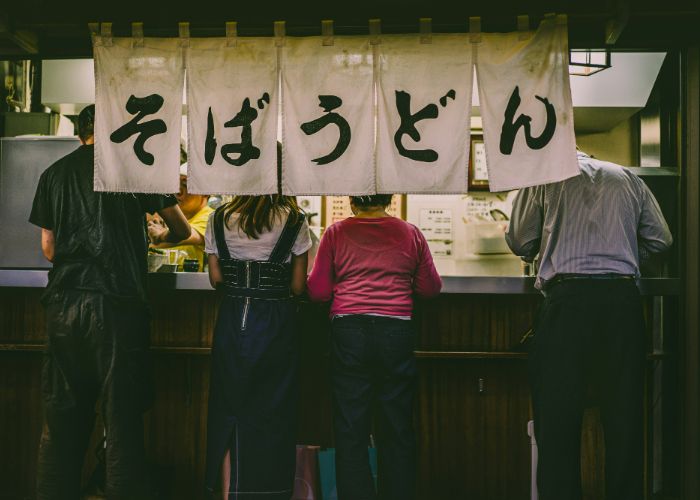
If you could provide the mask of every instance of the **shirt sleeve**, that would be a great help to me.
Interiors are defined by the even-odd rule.
[[[307,280],[307,288],[309,296],[313,301],[327,301],[332,300],[335,277],[333,261],[334,259],[334,239],[333,228],[329,227],[321,238],[312,270]]]
[[[202,210],[197,214],[190,220],[188,221],[191,227],[201,235],[204,236],[208,225],[209,215],[213,212],[209,209],[205,210]]]
[[[40,177],[35,194],[29,219],[29,222],[39,227],[49,230],[53,230],[54,223],[50,189],[46,173]]]
[[[296,256],[301,255],[308,251],[312,246],[312,242],[310,234],[310,230],[305,216],[301,215],[304,217],[304,221],[300,229],[294,244],[292,248],[291,253]]]
[[[637,233],[638,239],[639,256],[641,261],[645,261],[653,254],[664,252],[669,249],[673,242],[673,238],[656,199],[644,182],[640,180],[642,188],[641,201],[641,211]]]
[[[539,250],[542,235],[543,215],[542,206],[540,202],[540,186],[521,189],[514,200],[510,223],[505,236],[507,244],[514,254],[530,261],[536,256]]]
[[[148,213],[153,214],[163,209],[177,204],[177,201],[174,195],[148,194],[140,194],[137,195],[143,211]]]
[[[442,281],[435,267],[433,259],[426,240],[422,233],[415,227],[417,243],[418,263],[413,281],[413,290],[416,295],[426,298],[438,295],[442,287]]]
[[[213,228],[214,212],[212,212],[209,216],[207,223],[204,237],[205,241],[205,253],[218,256],[218,250],[216,244]]]

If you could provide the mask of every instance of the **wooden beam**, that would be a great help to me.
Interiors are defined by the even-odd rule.
[[[615,15],[606,22],[605,33],[605,45],[614,45],[618,40],[627,25],[629,18],[629,0],[618,0],[616,3]]]
[[[0,16],[0,39],[8,41],[12,45],[16,47],[18,54],[37,54],[39,51],[38,37],[33,32],[25,30],[18,30],[16,31],[12,29],[5,16]]]
[[[697,306],[700,302],[700,120],[700,48],[696,45],[686,50],[684,60],[684,156],[683,167],[684,231],[685,239],[682,243],[684,252],[682,274],[685,278],[685,287],[683,301],[683,316],[684,326],[680,343],[683,358],[681,377],[683,385],[682,394],[682,499],[700,498],[700,428],[698,424],[700,420],[700,310]]]

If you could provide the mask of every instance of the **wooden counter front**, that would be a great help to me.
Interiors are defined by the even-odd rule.
[[[527,421],[531,419],[525,354],[515,350],[522,335],[530,328],[540,297],[536,295],[473,295],[447,294],[416,306],[418,377],[416,414],[418,449],[417,487],[420,499],[527,500],[530,493],[530,439],[527,434]],[[152,294],[152,340],[156,400],[145,419],[147,453],[159,482],[167,492],[165,498],[193,500],[200,497],[203,482],[209,373],[209,351],[217,311],[216,295],[210,291],[172,290]],[[43,312],[39,304],[40,288],[0,288],[0,377],[2,381],[0,415],[2,462],[0,469],[1,498],[32,498],[39,436],[41,431],[40,392],[41,345],[45,340]],[[301,383],[298,443],[333,447],[331,417],[327,306],[306,303],[301,305]],[[602,471],[598,457],[601,446],[598,428],[591,419],[584,432],[584,471],[586,499],[602,498]],[[85,474],[93,466],[90,452]],[[98,426],[94,438],[102,435]]]

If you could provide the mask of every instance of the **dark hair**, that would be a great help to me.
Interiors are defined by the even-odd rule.
[[[357,207],[361,209],[378,206],[386,207],[390,205],[392,200],[392,194],[375,194],[377,195],[357,196],[350,196],[351,203]]]
[[[239,213],[239,218],[234,222],[250,239],[257,239],[264,230],[270,231],[276,217],[288,212],[291,222],[295,223],[303,216],[294,197],[275,194],[273,195],[245,196],[237,196],[224,207],[225,223],[228,227],[232,213]]]
[[[81,140],[85,141],[90,137],[94,135],[95,106],[94,104],[86,107],[82,110],[78,116],[78,135]]]

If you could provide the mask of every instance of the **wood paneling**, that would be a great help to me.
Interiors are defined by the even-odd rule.
[[[206,455],[206,423],[209,388],[209,356],[185,356],[166,354],[156,354],[154,358],[154,375],[155,397],[153,406],[145,417],[145,440],[148,458],[152,468],[153,481],[162,498],[183,499],[198,499],[203,491],[204,471]]]
[[[299,315],[300,341],[300,385],[299,418],[297,442],[301,444],[316,445],[327,447],[333,447],[331,387],[330,382],[330,342],[329,338],[330,326],[327,306],[308,303],[301,306]]]
[[[42,420],[40,401],[40,381],[42,358],[40,354],[32,353],[0,353],[0,499],[15,500],[33,497],[38,445],[41,432]]]
[[[480,360],[476,361],[432,360],[421,362],[418,395],[418,436],[419,440],[418,485],[420,499],[464,498],[524,500],[529,497],[530,440],[527,434],[527,423],[529,419],[529,395],[525,373],[525,363],[521,361],[492,362]]]
[[[530,328],[540,299],[536,296],[445,295],[417,306],[419,380],[415,418],[419,452],[416,479],[420,499],[477,498],[481,500],[526,500],[530,486],[530,442],[526,431],[530,413],[525,354],[513,352],[522,334]],[[209,348],[215,323],[217,304],[215,293],[192,291],[160,291],[152,295],[152,338],[156,396],[153,407],[145,416],[146,446],[154,480],[165,498],[189,500],[200,498],[205,464],[206,422],[209,376]],[[40,352],[1,352],[0,429],[14,429],[0,438],[0,484],[12,484],[5,498],[32,498],[37,450],[41,424],[40,397]],[[301,384],[298,443],[333,447],[330,372],[328,307],[305,303],[300,305],[300,378]],[[36,346],[44,341],[44,322],[37,289],[0,289],[0,344]],[[603,486],[602,435],[595,411],[586,417],[582,439],[583,454],[582,473],[586,500],[600,499]],[[94,466],[94,453],[89,453],[85,469],[87,475]],[[91,451],[99,441],[101,428],[95,429]]]
[[[182,290],[177,292],[162,290],[157,290],[150,294],[150,302],[152,313],[151,342],[153,346],[170,346],[211,347],[212,339],[219,299],[215,293],[198,291]]]
[[[46,337],[46,331],[44,311],[39,302],[43,289],[21,288],[6,288],[0,287],[0,343],[35,344],[45,343]]]
[[[416,319],[419,325],[418,350],[489,351],[508,351],[516,347],[521,337],[532,326],[534,315],[541,300],[538,295],[466,295],[446,294],[429,301],[417,304]]]

